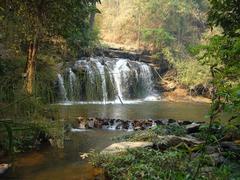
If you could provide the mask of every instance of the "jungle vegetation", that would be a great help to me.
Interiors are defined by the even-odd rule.
[[[58,120],[55,110],[48,107],[49,103],[55,102],[54,85],[56,74],[60,69],[57,65],[63,66],[69,62],[81,56],[90,55],[99,44],[99,40],[121,43],[139,50],[148,50],[157,58],[164,57],[177,72],[176,81],[188,87],[204,84],[212,87],[212,102],[209,114],[210,124],[201,131],[206,145],[217,144],[225,136],[228,131],[235,137],[239,138],[240,111],[240,4],[238,0],[152,0],[102,0],[102,6],[98,6],[99,0],[16,0],[12,1],[2,0],[0,4],[0,127],[0,153],[6,152],[10,154],[31,149],[46,138],[51,138],[59,140],[55,143],[61,146],[63,133],[57,131],[63,127],[63,122]],[[145,175],[149,176],[149,168],[156,177],[170,178],[174,177],[185,178],[198,177],[199,167],[206,162],[204,154],[204,147],[201,147],[203,156],[190,164],[187,158],[188,153],[180,151],[170,151],[165,154],[155,150],[149,150],[131,151],[127,156],[104,160],[100,159],[113,177],[118,176],[119,169],[130,177],[134,178]],[[213,175],[218,174],[218,177],[229,178],[229,167],[221,166],[213,170]],[[159,170],[158,162],[164,159],[176,168],[170,172],[165,164],[161,164],[163,171]],[[220,115],[223,111],[229,113],[231,117],[223,123]],[[227,124],[224,133],[217,131],[222,124]],[[189,173],[188,166],[197,167]],[[101,13],[95,21],[96,13]],[[178,135],[185,132],[177,130]],[[150,161],[149,167],[144,165]],[[133,164],[129,170],[128,164]],[[159,132],[153,132],[159,136]],[[183,164],[176,165],[180,161]],[[140,160],[135,158],[141,156]]]
[[[101,2],[97,0],[71,0],[67,1],[61,0],[56,1],[46,0],[32,0],[28,1],[20,0],[14,1],[0,1],[0,74],[1,78],[0,87],[0,114],[1,152],[6,150],[10,153],[14,152],[23,151],[29,147],[31,149],[37,142],[37,138],[43,139],[42,135],[44,131],[46,136],[62,136],[62,132],[58,132],[57,129],[62,130],[58,125],[62,122],[52,122],[48,119],[58,119],[49,110],[46,106],[55,101],[55,96],[54,92],[56,75],[60,68],[56,68],[58,63],[63,65],[67,62],[84,54],[89,54],[97,43],[97,31],[93,28],[91,16],[99,12],[96,8],[96,3]],[[51,126],[54,129],[50,130]]]
[[[170,0],[121,0],[104,0],[99,8],[103,12],[98,16],[97,23],[99,24],[100,34],[103,41],[124,44],[126,48],[139,49],[139,50],[143,49],[148,50],[158,59],[165,57],[177,72],[178,76],[174,80],[180,84],[192,88],[200,84],[207,87],[210,79],[210,74],[207,67],[201,65],[191,53],[191,48],[196,45],[202,42],[206,42],[206,39],[216,32],[218,32],[217,28],[212,33],[207,26],[207,13],[209,6],[209,2],[206,0],[184,0],[180,1]],[[193,75],[196,78],[192,78]]]

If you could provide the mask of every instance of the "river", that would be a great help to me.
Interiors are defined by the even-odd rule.
[[[86,153],[93,149],[99,151],[103,149],[107,146],[113,143],[112,138],[129,132],[118,131],[96,130],[90,130],[85,132],[71,133],[65,138],[64,144],[64,148],[62,149],[47,147],[40,150],[25,154],[17,155],[15,165],[6,175],[5,178],[16,179],[46,180],[55,179],[62,180],[83,179],[81,180],[96,179],[105,179],[104,174],[102,169],[92,167],[86,160],[82,160],[80,156],[81,153]],[[209,104],[195,103],[182,103],[160,102],[145,102],[141,103],[120,105],[121,104],[112,104],[105,105],[97,104],[61,105],[52,105],[58,110],[60,117],[66,121],[70,121],[79,116],[109,118],[116,118],[132,120],[137,119],[155,119],[170,118],[178,120],[186,120],[207,121],[205,117],[209,108]]]

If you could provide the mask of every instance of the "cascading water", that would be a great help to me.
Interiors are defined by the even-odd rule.
[[[73,72],[71,68],[69,68],[69,76],[70,90],[70,99],[73,100],[74,100],[73,96],[74,98],[74,87],[76,80],[76,76]]]
[[[59,92],[61,100],[62,101],[68,101],[67,94],[65,89],[64,82],[63,78],[61,74],[56,75],[58,76],[58,80]]]
[[[95,58],[91,58],[88,60],[80,60],[76,62],[72,68],[68,68],[62,75],[58,74],[59,89],[60,93],[57,93],[61,96],[59,99],[67,101],[68,99],[75,102],[88,103],[126,103],[133,102],[137,100],[143,100],[150,96],[153,96],[153,85],[154,87],[152,69],[146,63],[128,60],[129,59],[109,58],[97,57]]]
[[[106,84],[105,73],[105,69],[104,65],[102,65],[99,61],[98,63],[97,59],[93,59],[96,61],[96,65],[101,77],[102,90],[103,96],[103,102],[105,103],[107,100],[107,89]]]

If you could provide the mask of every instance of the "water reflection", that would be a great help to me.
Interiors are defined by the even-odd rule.
[[[88,104],[81,105],[65,106],[56,106],[61,109],[63,118],[67,119],[71,119],[79,116],[94,117],[109,118],[132,119],[148,119],[171,118],[179,120],[188,120],[207,121],[206,117],[210,105],[202,103],[187,103],[155,102],[147,102],[139,104],[127,104],[123,105],[115,104],[110,105]]]

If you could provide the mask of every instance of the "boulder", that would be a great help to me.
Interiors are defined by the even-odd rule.
[[[96,119],[94,122],[94,127],[99,129],[103,129],[102,128],[105,122],[104,121],[104,120],[97,118]]]
[[[159,120],[155,120],[156,125],[168,125],[169,121],[168,119],[157,119]]]
[[[234,142],[228,141],[223,141],[225,142],[221,142],[221,147],[225,150],[233,152],[237,154],[240,154],[240,145],[239,145]]]
[[[199,145],[200,144],[204,143],[203,141],[199,141],[199,140],[193,137],[184,137],[172,135],[168,135],[164,136],[157,136],[159,137],[155,140],[155,144],[159,149],[163,149],[164,150],[171,147],[179,145],[180,143],[184,143],[189,146]]]
[[[190,121],[180,121],[179,124],[182,125],[189,125],[193,123]]]
[[[201,125],[196,123],[191,123],[193,124],[186,125],[187,134],[188,133],[196,133],[199,129]]]
[[[78,127],[78,128],[83,129],[87,128],[87,119],[83,117],[77,117]]]
[[[173,119],[168,119],[168,123],[171,124],[172,123],[176,123],[177,121]]]
[[[130,125],[131,126],[132,126],[131,122],[125,121],[122,122],[122,127],[124,130],[128,130]]]
[[[88,128],[92,129],[93,127],[94,129],[94,120],[88,120]]]
[[[151,142],[121,142],[119,143],[115,143],[109,146],[102,151],[101,154],[114,154],[118,153],[125,152],[128,150],[126,149],[141,148],[152,147],[153,145],[153,143]]]

